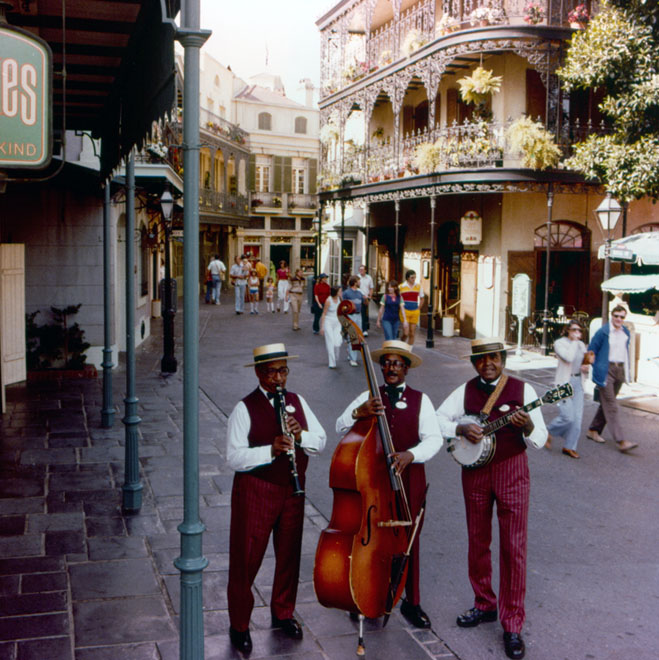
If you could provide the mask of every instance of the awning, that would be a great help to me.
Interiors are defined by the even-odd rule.
[[[634,274],[622,274],[609,279],[602,283],[601,287],[603,291],[626,293],[641,293],[653,289],[659,289],[659,274],[636,275]]]
[[[174,102],[174,18],[179,10],[180,0],[80,0],[25,2],[14,0],[14,8],[7,13],[8,23],[36,34],[48,43],[53,53],[53,130],[60,131],[65,120],[66,129],[88,132],[95,138],[102,138],[101,175],[106,176],[134,146],[140,143],[150,131],[152,123],[171,110]],[[66,79],[61,75],[65,67]]]
[[[640,265],[659,265],[659,232],[655,231],[636,234],[612,241],[611,245],[610,260],[617,261],[632,263],[636,263]],[[601,245],[598,251],[598,258],[604,259],[606,245]]]

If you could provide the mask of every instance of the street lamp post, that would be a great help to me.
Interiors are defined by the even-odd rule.
[[[173,285],[171,275],[170,248],[170,239],[172,228],[172,220],[174,201],[169,189],[165,189],[160,199],[161,208],[165,232],[165,272],[163,298],[163,356],[161,362],[161,372],[167,374],[177,372],[177,363],[174,348],[174,318],[175,314],[173,294]]]
[[[618,201],[607,192],[605,199],[600,204],[595,211],[596,216],[605,235],[605,256],[603,282],[609,279],[610,275],[610,256],[612,237],[612,233],[622,212],[622,208]],[[602,290],[602,325],[608,321],[608,293]]]
[[[544,302],[541,351],[542,355],[548,355],[549,351],[548,340],[548,332],[549,312],[548,305],[549,283],[550,261],[551,239],[552,210],[553,208],[553,192],[550,184],[547,194],[547,206],[548,210],[547,215],[546,248],[545,278],[544,295]]]

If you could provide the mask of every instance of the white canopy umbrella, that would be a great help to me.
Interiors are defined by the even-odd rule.
[[[610,260],[615,261],[619,261],[631,263],[636,263],[639,265],[659,265],[659,231],[634,234],[611,242]],[[598,258],[605,259],[605,245],[601,245],[598,251]]]
[[[636,275],[632,274],[622,274],[609,279],[602,283],[601,287],[603,291],[625,293],[641,293],[653,289],[659,289],[659,274]]]

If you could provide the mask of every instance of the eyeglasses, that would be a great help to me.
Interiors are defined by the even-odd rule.
[[[624,314],[612,314],[612,317],[615,318],[625,319],[626,317],[626,315]]]
[[[381,362],[381,366],[385,368],[391,368],[396,370],[401,369],[406,366],[405,362],[397,360],[385,360]]]
[[[289,367],[285,366],[278,368],[268,368],[262,369],[262,372],[266,377],[271,378],[278,374],[282,376],[286,376],[290,372]]]

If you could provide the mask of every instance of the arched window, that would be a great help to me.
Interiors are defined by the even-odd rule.
[[[263,112],[258,114],[258,128],[261,130],[272,130],[272,115],[267,112]]]
[[[215,87],[220,87],[220,80],[219,75],[216,75],[214,79],[214,83]]]
[[[590,242],[590,233],[588,229],[582,225],[571,221],[563,220],[559,220],[551,223],[550,241],[550,248],[554,249],[567,250],[571,249],[580,250],[588,250]],[[546,247],[547,233],[546,223],[535,229],[534,244],[535,248],[541,248]]]
[[[659,223],[648,223],[638,227],[631,231],[631,234],[638,234],[642,233],[649,232],[659,231]]]
[[[307,118],[299,116],[295,118],[295,128],[294,130],[296,134],[307,134]]]

